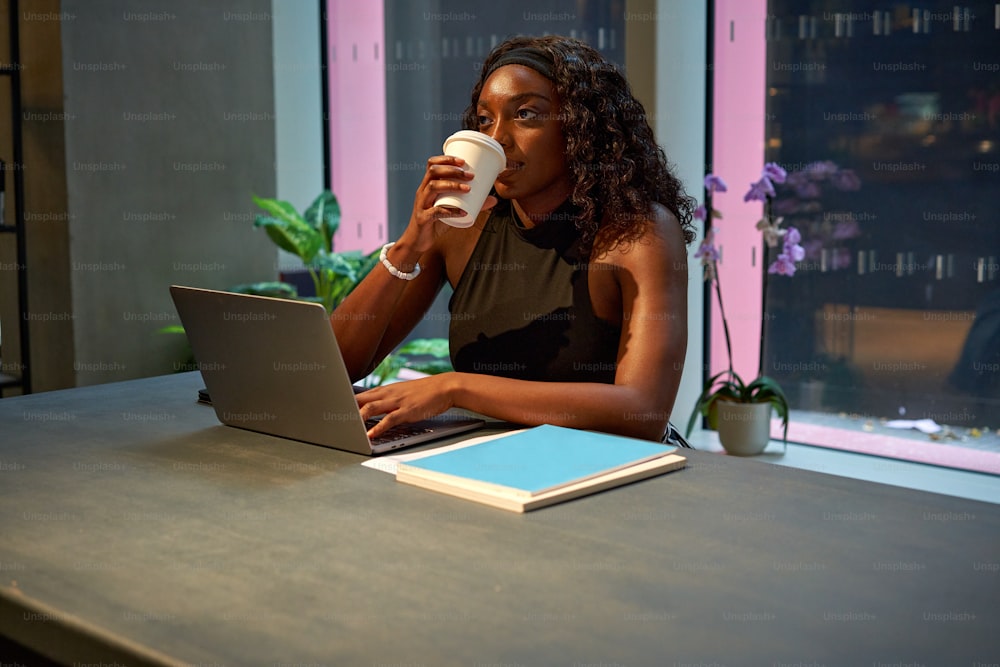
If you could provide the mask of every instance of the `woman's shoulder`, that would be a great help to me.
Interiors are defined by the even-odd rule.
[[[658,257],[663,257],[673,261],[679,256],[686,256],[686,244],[682,227],[677,217],[671,211],[661,204],[654,202],[649,213],[634,222],[632,233],[626,237],[611,240],[605,244],[608,250],[598,253],[612,263],[624,265],[647,262]]]
[[[679,218],[663,205],[654,201],[650,217],[650,231],[666,237],[671,240],[678,239],[684,244],[683,230]]]

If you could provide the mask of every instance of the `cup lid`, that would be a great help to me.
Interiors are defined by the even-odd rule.
[[[506,159],[503,147],[495,140],[484,133],[473,130],[460,130],[449,136],[445,141],[443,145],[443,149],[446,153],[450,142],[458,140],[463,140],[478,143],[494,150],[502,159]]]

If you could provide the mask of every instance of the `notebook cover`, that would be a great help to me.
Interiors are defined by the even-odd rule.
[[[411,475],[429,474],[438,481],[450,481],[463,487],[496,493],[506,493],[518,498],[530,498],[578,482],[671,454],[676,451],[675,447],[644,440],[548,425],[542,425],[507,436],[400,464],[400,469]]]
[[[421,471],[420,475],[411,475],[401,468],[397,475],[397,481],[514,512],[523,513],[592,494],[680,469],[686,466],[686,458],[677,454],[671,454],[560,487],[554,490],[528,497],[517,497],[511,494],[491,492],[464,487],[454,483],[436,481],[425,476],[437,474]]]

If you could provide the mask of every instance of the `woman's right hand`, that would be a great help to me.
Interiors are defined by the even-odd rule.
[[[450,207],[436,205],[435,201],[441,195],[447,193],[465,193],[471,189],[469,183],[474,175],[464,168],[466,163],[462,158],[444,155],[429,158],[424,176],[416,192],[413,210],[408,228],[404,233],[409,245],[418,252],[423,252],[430,248],[436,235],[435,228],[443,226],[436,224],[441,220],[465,216],[463,211]],[[496,202],[495,197],[488,197],[483,209],[491,208]]]

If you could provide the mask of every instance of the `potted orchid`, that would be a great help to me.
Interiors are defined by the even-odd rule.
[[[715,244],[716,229],[712,225],[712,219],[721,219],[721,215],[712,205],[712,196],[717,192],[727,192],[724,180],[715,174],[707,174],[704,183],[708,194],[705,205],[698,207],[694,217],[706,221],[706,235],[695,254],[704,268],[705,278],[714,288],[721,314],[728,359],[728,368],[710,377],[696,403],[686,428],[689,437],[699,415],[708,418],[710,425],[717,427],[721,442],[728,452],[741,455],[757,454],[765,448],[770,436],[770,417],[772,408],[783,422],[783,440],[787,442],[789,408],[786,396],[777,382],[761,373],[750,382],[746,382],[734,371],[730,334],[724,308],[717,264],[721,255]],[[775,195],[774,185],[783,183],[787,177],[785,170],[775,163],[766,163],[760,179],[751,185],[744,197],[744,202],[759,201],[764,204],[764,215],[756,225],[768,248],[780,248],[780,252],[768,268],[765,278],[770,274],[794,276],[797,263],[805,257],[805,251],[800,244],[801,236],[795,227],[781,228],[782,218],[773,216],[771,205]]]

